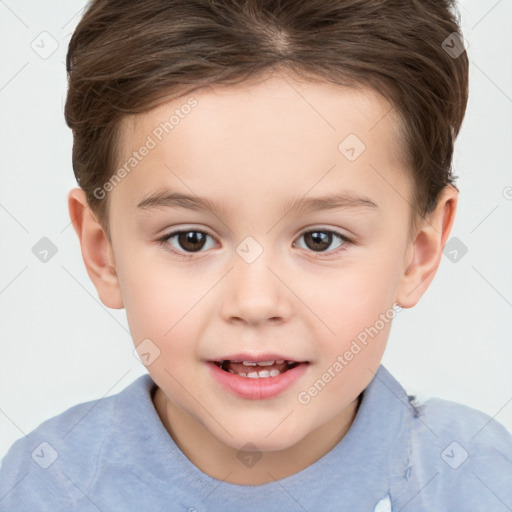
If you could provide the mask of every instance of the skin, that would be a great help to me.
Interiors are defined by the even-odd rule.
[[[207,87],[191,94],[199,103],[110,193],[109,213],[111,242],[89,207],[81,188],[69,191],[68,209],[81,245],[84,262],[102,302],[109,308],[125,308],[135,346],[148,337],[161,353],[146,369],[158,386],[153,402],[163,425],[186,456],[204,473],[229,483],[259,485],[294,474],[316,462],[343,438],[357,415],[359,394],[368,386],[381,361],[391,326],[391,321],[306,405],[297,401],[298,394],[313,385],[349,347],[357,335],[398,302],[404,308],[413,307],[427,289],[435,274],[454,220],[459,192],[452,186],[446,186],[434,212],[412,234],[408,231],[412,192],[410,176],[400,145],[399,122],[387,102],[375,91],[302,81],[280,74],[251,85]],[[299,361],[310,361],[306,374],[279,396],[262,401],[235,397],[212,379],[205,361],[240,352],[277,352]],[[172,99],[149,112],[124,118],[123,149],[125,158],[142,145],[150,133],[189,98]],[[138,202],[163,187],[224,202],[226,212],[198,211],[181,208],[136,209]],[[360,207],[282,214],[289,199],[349,192],[372,199],[379,209]],[[159,243],[157,238],[181,228],[208,233],[204,246],[181,246],[178,237]],[[356,134],[367,149],[351,162],[337,148],[348,134]],[[312,228],[328,235],[332,229],[351,239],[350,243],[334,237],[317,250],[303,233]],[[254,238],[264,251],[250,264],[235,251],[248,235]],[[246,443],[252,443],[263,456],[253,467],[246,467],[236,455]],[[191,257],[187,260],[169,251],[166,246]]]

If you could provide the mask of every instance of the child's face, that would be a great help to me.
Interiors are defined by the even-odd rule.
[[[414,258],[414,246],[407,236],[412,188],[401,156],[396,119],[388,104],[374,92],[276,78],[253,86],[215,87],[192,94],[198,105],[183,108],[189,97],[174,100],[138,117],[125,119],[125,146],[120,168],[136,150],[141,159],[111,192],[110,224],[120,303],[124,305],[135,346],[143,342],[152,360],[147,369],[168,400],[169,420],[184,447],[193,435],[213,436],[224,445],[237,449],[250,442],[262,451],[286,449],[307,438],[320,446],[328,444],[326,436],[340,431],[354,419],[358,395],[368,385],[381,360],[394,316],[393,304],[426,279],[426,283],[411,295],[408,307],[421,295],[433,276],[409,279],[406,272]],[[247,396],[230,389],[216,379],[212,362],[242,353],[255,356],[273,354],[302,363],[295,379],[276,394],[258,397],[259,380],[246,377]],[[143,208],[136,206],[154,194],[167,191],[207,199],[221,208],[185,208],[178,205]],[[290,209],[292,202],[334,195],[360,198],[375,204],[350,202],[335,208]],[[193,232],[163,241],[156,240],[177,230]],[[166,134],[161,127],[174,113],[173,128]],[[227,380],[245,379],[226,372]],[[146,157],[138,148],[149,147]],[[333,230],[351,241],[338,239]],[[304,235],[310,229],[318,235]]]

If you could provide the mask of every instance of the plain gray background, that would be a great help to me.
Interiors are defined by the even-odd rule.
[[[134,355],[124,310],[109,310],[102,305],[84,267],[77,238],[68,217],[67,192],[76,185],[71,166],[72,136],[62,117],[66,91],[65,57],[69,40],[82,12],[85,2],[64,0],[48,2],[0,0],[0,42],[2,47],[0,73],[0,237],[0,458],[14,441],[28,433],[45,420],[78,403],[117,393],[147,370]],[[460,194],[457,216],[449,242],[468,248],[464,255],[459,249],[457,261],[445,254],[432,285],[416,307],[404,310],[395,318],[383,362],[408,391],[424,398],[435,396],[459,402],[486,412],[512,430],[512,314],[512,60],[512,0],[466,0],[459,3],[470,62],[470,97],[466,118],[456,146],[454,167]],[[44,264],[32,251],[44,236],[51,240],[57,252]]]

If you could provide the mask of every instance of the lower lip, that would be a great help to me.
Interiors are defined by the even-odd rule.
[[[286,371],[275,377],[255,378],[243,377],[223,370],[213,362],[207,362],[214,378],[229,391],[242,398],[256,400],[261,400],[271,398],[280,394],[298,380],[307,371],[308,363],[302,363],[293,368]]]

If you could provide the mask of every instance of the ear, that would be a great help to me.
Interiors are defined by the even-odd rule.
[[[84,190],[80,188],[73,188],[68,195],[68,207],[71,221],[80,241],[82,255],[87,272],[95,287],[102,303],[106,306],[113,309],[120,309],[124,307],[117,275],[115,269],[114,257],[112,247],[103,229],[92,212],[88,204]]]
[[[447,185],[442,191],[437,205],[434,211],[425,219],[407,250],[407,256],[404,262],[404,272],[401,278],[398,291],[397,301],[402,307],[407,308],[415,306],[429,286],[435,275],[441,259],[444,247],[454,222],[458,199],[458,191],[451,185]]]

